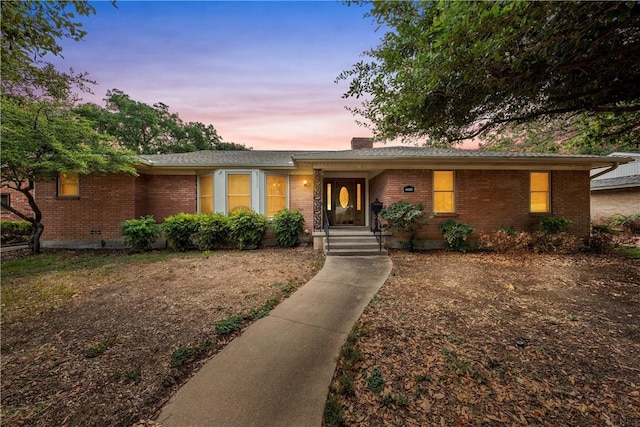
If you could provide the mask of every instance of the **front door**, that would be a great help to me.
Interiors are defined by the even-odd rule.
[[[327,213],[330,226],[364,226],[365,212],[364,183],[364,179],[353,179],[337,178],[337,179],[324,179],[324,202],[327,209]]]

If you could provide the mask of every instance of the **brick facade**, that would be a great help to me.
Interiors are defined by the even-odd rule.
[[[197,210],[197,177],[194,175],[140,175],[136,180],[136,190],[135,217],[151,215],[160,223],[166,218],[181,212],[188,213],[195,213]]]
[[[595,221],[599,221],[617,214],[629,215],[636,214],[640,214],[640,187],[627,188],[607,190],[599,190],[591,192],[591,218]]]
[[[193,213],[197,211],[197,177],[193,175],[140,175],[136,177],[128,175],[80,176],[80,198],[58,198],[55,181],[36,183],[36,200],[42,211],[45,228],[42,240],[44,246],[114,246],[124,242],[119,229],[123,221],[145,215],[153,215],[159,223],[165,218],[180,212]],[[423,231],[420,238],[435,241],[443,241],[437,226],[443,218],[451,217],[470,224],[478,231],[493,231],[502,225],[520,230],[529,230],[543,215],[529,213],[529,170],[455,170],[455,214],[442,214],[432,220]],[[368,181],[369,201],[378,199],[386,206],[400,200],[424,204],[427,212],[433,211],[433,170],[389,169],[378,174]],[[551,171],[551,198],[552,214],[570,219],[572,223],[571,231],[578,235],[588,235],[590,222],[589,205],[589,171]],[[289,175],[289,208],[300,210],[304,217],[306,230],[313,231],[313,175],[295,175]],[[415,191],[404,193],[404,186],[412,186]]]
[[[4,187],[0,192],[3,197],[8,197],[10,206],[22,213],[30,217],[34,216],[32,210],[24,194],[13,189]],[[22,219],[8,210],[2,209],[0,211],[0,219],[4,221],[22,221]]]
[[[165,218],[180,212],[192,213],[196,211],[196,177],[177,175],[141,175],[137,177],[121,174],[104,176],[92,175],[80,177],[80,196],[73,198],[62,198],[57,196],[57,186],[55,181],[36,183],[36,201],[42,212],[45,229],[41,239],[44,246],[117,246],[124,241],[120,233],[120,228],[123,221],[146,215],[153,215],[159,223]]]
[[[56,181],[40,182],[36,183],[35,192],[36,202],[41,210],[43,215],[44,232],[41,238],[43,246],[67,245],[72,244],[78,246],[100,246],[114,242],[121,242],[120,227],[122,222],[135,217],[135,185],[136,177],[122,174],[104,176],[92,175],[80,176],[79,187],[80,197],[58,197]]]
[[[293,210],[299,210],[303,216],[305,222],[304,227],[309,230],[310,234],[313,230],[313,175],[291,175],[289,178],[289,207]]]
[[[458,221],[468,223],[475,228],[475,232],[496,230],[500,226],[513,227],[518,230],[530,230],[544,214],[533,214],[529,212],[529,171],[511,170],[455,170],[455,214],[440,214],[429,222],[418,238],[430,240],[442,240],[437,225],[446,218],[453,218]],[[572,221],[571,232],[581,236],[589,234],[589,171],[551,171],[551,203],[553,215],[565,217]],[[431,170],[387,170],[370,180],[370,200],[377,198],[386,206],[400,200],[424,204],[426,213],[433,211],[432,180],[433,174]],[[415,191],[407,194],[403,190],[405,186],[413,186]]]

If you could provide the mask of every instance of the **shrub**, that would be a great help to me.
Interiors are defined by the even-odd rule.
[[[222,214],[216,213],[211,214],[202,214],[198,216],[198,228],[195,234],[197,238],[200,249],[205,250],[214,250],[219,249],[222,244],[225,240],[229,232],[229,227],[230,221],[228,217]]]
[[[268,221],[265,216],[256,213],[250,210],[239,209],[230,214],[229,234],[231,239],[235,242],[239,250],[256,249],[260,246],[265,233],[268,227]]]
[[[173,216],[167,217],[162,225],[162,230],[169,244],[174,250],[181,251],[187,251],[192,245],[191,239],[198,230],[198,215],[194,214],[179,213]]]
[[[132,219],[123,222],[121,226],[121,233],[125,238],[125,244],[135,250],[141,252],[150,250],[161,232],[161,228],[156,222],[153,216],[145,216],[138,219]]]
[[[32,232],[32,224],[27,221],[0,221],[1,237],[3,243],[12,242],[26,242],[29,238]]]
[[[433,218],[433,214],[429,215],[425,214],[423,204],[414,204],[404,201],[399,201],[382,210],[381,217],[388,222],[394,232],[402,231],[408,233],[409,238],[406,244],[406,249],[413,252],[416,248],[416,238],[418,233],[423,226],[427,224],[430,219]]]
[[[439,227],[441,232],[445,238],[446,243],[446,247],[448,250],[460,252],[466,252],[468,248],[467,241],[468,237],[474,230],[469,224],[458,222],[452,219],[449,219],[442,222]]]
[[[628,215],[617,214],[612,217],[609,223],[613,226],[622,227],[623,230],[633,234],[640,234],[640,213],[636,214]]]
[[[541,219],[538,224],[537,228],[541,231],[546,234],[554,234],[563,232],[567,231],[571,221],[565,218],[552,216],[548,216]]]
[[[279,246],[284,247],[293,247],[298,245],[300,241],[298,236],[304,231],[304,219],[301,213],[298,210],[292,211],[285,209],[278,212],[274,217],[271,227],[276,236]]]

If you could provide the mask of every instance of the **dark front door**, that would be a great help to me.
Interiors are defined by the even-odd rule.
[[[340,178],[336,179],[324,179],[324,200],[329,220],[330,226],[345,226],[349,225],[358,226],[364,226],[365,211],[364,184],[364,179],[351,179]]]

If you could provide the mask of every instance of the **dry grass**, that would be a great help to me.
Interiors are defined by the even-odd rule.
[[[330,396],[337,404],[330,415],[336,425],[342,416],[344,425],[373,426],[431,426],[506,425],[569,426],[640,426],[640,261],[616,257],[585,255],[513,255],[433,253],[411,254],[397,252],[392,255],[394,266],[393,275],[365,311],[338,365]]]
[[[215,323],[234,315],[247,316],[251,311],[274,299],[282,299],[313,276],[323,263],[322,256],[307,248],[292,249],[267,249],[256,251],[223,251],[206,254],[128,256],[110,253],[60,252],[44,254],[40,264],[31,259],[2,280],[2,425],[71,426],[101,426],[128,425],[153,416],[170,394],[205,361],[235,336],[220,337],[215,334]],[[169,363],[177,358],[185,364],[172,368]],[[20,274],[20,270],[32,269],[29,275]],[[177,348],[190,350],[176,355]],[[3,259],[3,267],[13,265]]]

